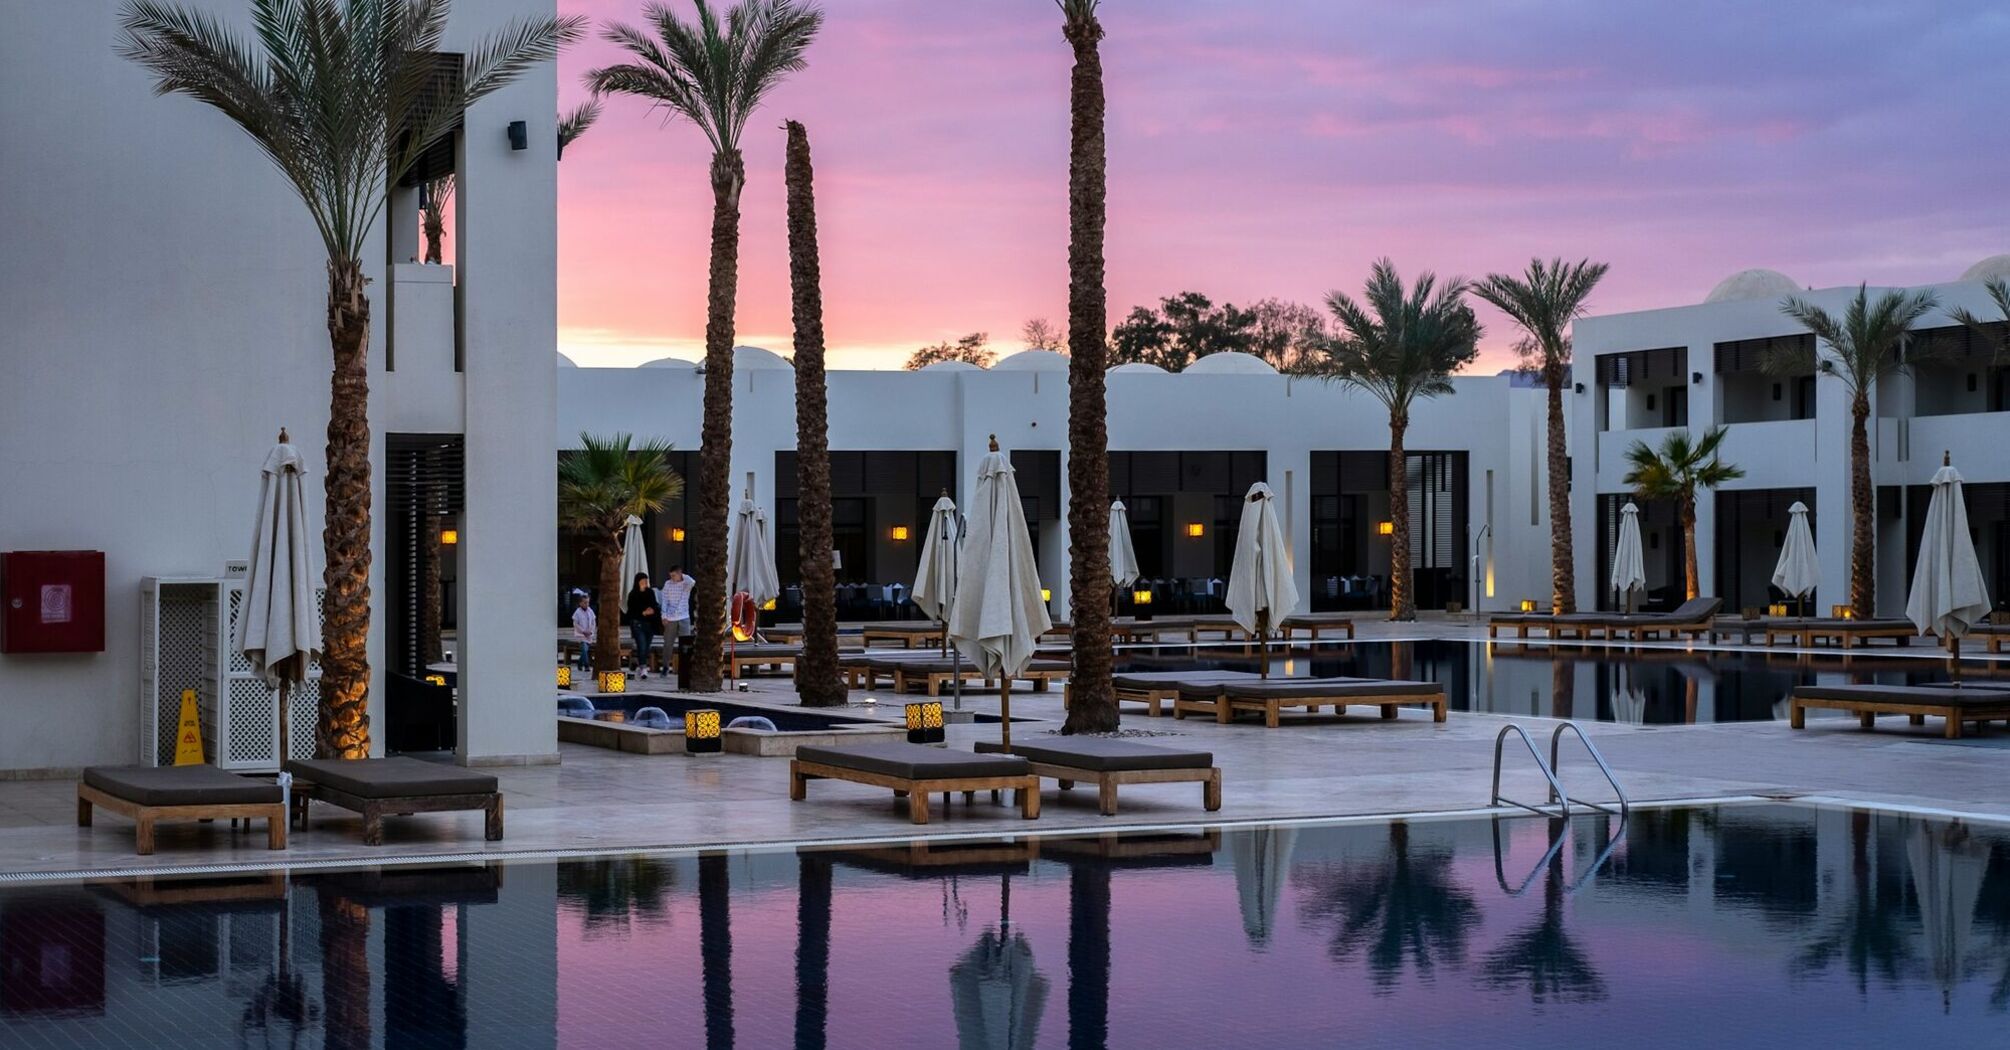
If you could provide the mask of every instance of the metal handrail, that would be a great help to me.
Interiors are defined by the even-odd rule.
[[[1493,770],[1491,806],[1499,806],[1504,803],[1516,806],[1542,816],[1568,818],[1570,802],[1562,786],[1553,772],[1550,764],[1546,763],[1526,732],[1517,724],[1509,723],[1497,734]],[[1556,808],[1556,812],[1503,797],[1500,788],[1504,742],[1510,732],[1516,734],[1524,744],[1550,787],[1550,804]]]
[[[1608,805],[1581,799],[1580,804],[1623,818],[1630,812],[1630,800],[1600,752],[1575,722],[1565,721],[1557,725],[1552,733],[1549,769],[1552,785],[1558,785],[1554,790],[1561,791],[1557,772],[1560,768],[1560,740],[1567,729],[1576,736],[1616,794],[1619,808],[1615,810]],[[1551,803],[1556,802],[1559,796],[1552,794]]]
[[[1496,816],[1493,823],[1493,832],[1496,878],[1501,890],[1511,897],[1522,897],[1543,873],[1574,832],[1574,821],[1550,818],[1561,826],[1551,833],[1548,848],[1518,887],[1510,888],[1507,884],[1504,868],[1504,853],[1500,833],[1500,817]],[[1630,819],[1621,813],[1617,828],[1611,829],[1602,848],[1564,891],[1572,896],[1590,881],[1616,850],[1623,838]]]

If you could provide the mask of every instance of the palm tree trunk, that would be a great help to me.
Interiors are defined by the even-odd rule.
[[[1108,1045],[1111,974],[1111,869],[1105,864],[1090,862],[1072,866],[1069,879],[1068,1012],[1070,1050],[1106,1050]]]
[[[443,240],[444,228],[443,215],[428,208],[424,213],[422,225],[426,243],[424,261],[429,264],[440,264],[443,260]]]
[[[699,889],[701,976],[704,1024],[707,1050],[733,1050],[735,1042],[731,979],[730,881],[727,855],[709,851],[699,857]]]
[[[1106,732],[1117,729],[1120,720],[1112,686],[1113,654],[1110,633],[1113,585],[1109,559],[1109,489],[1105,384],[1107,311],[1104,256],[1106,204],[1105,98],[1098,44],[1104,31],[1092,15],[1067,21],[1063,30],[1075,57],[1071,78],[1069,297],[1069,510],[1072,638],[1071,701],[1063,733]]]
[[[318,893],[326,1042],[328,1050],[366,1050],[373,1045],[369,945],[370,913],[367,907],[325,888]]]
[[[1850,554],[1849,599],[1854,615],[1860,618],[1868,618],[1874,615],[1876,585],[1874,563],[1875,540],[1874,527],[1874,494],[1870,472],[1870,455],[1867,428],[1869,405],[1867,395],[1859,392],[1852,402],[1852,430],[1850,448],[1852,531]]]
[[[1574,580],[1574,554],[1569,496],[1570,484],[1562,392],[1565,377],[1559,364],[1548,369],[1547,446],[1547,484],[1552,543],[1552,613],[1567,614],[1575,611]]]
[[[744,167],[738,151],[722,151],[714,155],[709,174],[714,197],[706,339],[703,413],[694,524],[691,532],[693,654],[688,686],[694,691],[715,692],[721,688],[721,668],[724,640],[726,546],[731,483],[734,312],[736,300],[740,194],[744,183]]]
[[[1394,621],[1410,621],[1415,619],[1411,571],[1410,520],[1407,496],[1407,466],[1404,440],[1408,422],[1406,413],[1392,411],[1390,419],[1389,482],[1389,496],[1392,531],[1390,539],[1390,619]]]
[[[369,306],[361,263],[352,259],[334,259],[329,262],[328,326],[333,354],[330,415],[327,431],[325,491],[323,649],[316,755],[325,758],[368,758],[370,748],[368,697],[370,678],[367,648],[371,619],[371,441],[368,420],[368,363]]]
[[[443,550],[441,541],[442,519],[427,514],[422,519],[426,531],[421,538],[423,551],[418,608],[419,660],[421,668],[443,659],[443,601],[441,591],[441,561]]]
[[[800,701],[807,706],[832,706],[844,703],[848,691],[839,670],[836,613],[823,322],[811,154],[804,125],[794,121],[787,122],[787,209],[796,377],[798,513],[804,636],[794,675]]]
[[[595,673],[620,670],[620,623],[623,607],[623,584],[620,578],[620,551],[617,543],[604,541],[595,545],[599,563],[599,591],[593,661]],[[647,660],[647,653],[638,653],[638,659]]]
[[[1574,712],[1575,673],[1573,665],[1559,659],[1552,659],[1551,664],[1551,718],[1567,719],[1572,717]]]
[[[1697,598],[1700,592],[1699,587],[1695,532],[1696,518],[1695,500],[1693,495],[1685,495],[1679,501],[1678,514],[1679,526],[1682,532],[1685,600]]]
[[[796,960],[797,1005],[795,1019],[796,1050],[824,1050],[827,1040],[829,967],[832,906],[832,866],[830,861],[815,853],[801,852],[799,856],[798,919],[798,946]]]

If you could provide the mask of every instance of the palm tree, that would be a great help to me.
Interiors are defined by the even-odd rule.
[[[1367,970],[1378,993],[1392,990],[1407,964],[1421,977],[1429,977],[1440,963],[1459,966],[1465,958],[1467,940],[1482,918],[1472,893],[1455,880],[1450,851],[1436,850],[1412,855],[1407,822],[1397,821],[1389,825],[1387,860],[1372,866],[1347,865],[1336,872],[1310,875],[1302,915],[1307,922],[1334,922],[1327,954],[1338,963],[1365,949]]]
[[[594,646],[595,672],[616,671],[620,665],[619,623],[624,583],[620,578],[622,542],[628,518],[659,510],[684,492],[684,480],[667,466],[668,444],[649,440],[636,447],[631,435],[621,432],[605,438],[582,432],[581,449],[561,459],[558,469],[558,500],[561,525],[584,532],[587,550],[599,558],[597,637]]]
[[[1104,256],[1106,208],[1105,100],[1099,44],[1104,32],[1096,16],[1100,0],[1056,0],[1064,16],[1063,33],[1073,52],[1069,178],[1070,231],[1068,252],[1069,450],[1070,615],[1072,620],[1071,700],[1063,733],[1104,732],[1115,730],[1120,720],[1112,684],[1113,654],[1110,641],[1113,589],[1109,559],[1109,489],[1105,375],[1107,364],[1107,303]]]
[[[1472,286],[1473,295],[1501,310],[1525,332],[1527,338],[1516,347],[1543,380],[1548,395],[1546,471],[1552,546],[1552,613],[1574,613],[1574,550],[1569,499],[1570,480],[1562,393],[1569,380],[1571,353],[1570,325],[1584,310],[1589,294],[1610,268],[1607,264],[1583,259],[1574,263],[1533,258],[1522,277],[1496,273]]]
[[[1829,347],[1829,357],[1823,359],[1817,346],[1787,348],[1768,354],[1761,364],[1773,374],[1804,375],[1820,371],[1841,380],[1851,398],[1852,428],[1850,450],[1851,494],[1850,604],[1855,616],[1867,618],[1875,613],[1875,571],[1874,490],[1871,483],[1868,432],[1871,393],[1882,378],[1907,367],[1901,352],[1909,328],[1939,303],[1933,292],[1885,292],[1874,304],[1868,301],[1866,286],[1861,285],[1840,318],[1801,298],[1790,296],[1780,308]]]
[[[443,244],[447,211],[455,191],[457,180],[453,174],[447,173],[426,181],[421,188],[421,215],[422,233],[425,240],[424,262],[437,265],[443,263]]]
[[[254,44],[210,14],[150,0],[131,0],[121,9],[119,53],[155,74],[158,94],[182,93],[222,111],[248,134],[299,195],[324,244],[328,281],[326,321],[333,358],[325,475],[323,668],[316,747],[322,757],[363,758],[370,750],[368,708],[372,512],[367,349],[370,310],[362,252],[385,206],[388,188],[409,173],[426,150],[456,127],[468,106],[557,54],[584,26],[580,17],[520,19],[466,49],[458,79],[440,76],[439,56],[450,0],[250,0]]]
[[[708,692],[720,690],[724,635],[726,544],[731,493],[732,370],[739,239],[739,205],[746,174],[738,143],[749,117],[786,75],[805,68],[804,53],[822,24],[822,12],[802,0],[744,0],[721,17],[707,0],[694,0],[696,22],[685,22],[664,3],[645,3],[644,14],[655,36],[621,23],[608,23],[603,37],[629,53],[632,61],[591,70],[586,81],[596,94],[631,94],[692,122],[705,133],[713,149],[709,178],[713,200],[701,442],[690,556],[695,569],[691,607],[694,641],[690,688]]]
[[[805,127],[797,121],[787,121],[786,185],[796,378],[798,514],[804,637],[794,672],[800,701],[807,706],[831,706],[844,703],[847,690],[838,666],[833,536],[823,321],[811,155]]]
[[[582,104],[568,113],[560,114],[557,125],[557,156],[561,161],[566,147],[579,138],[596,123],[602,111],[600,102],[596,99]]]
[[[1707,430],[1699,441],[1692,441],[1687,429],[1678,429],[1667,434],[1658,450],[1636,440],[1625,455],[1632,468],[1622,480],[1643,500],[1674,500],[1683,544],[1685,600],[1698,597],[1699,586],[1695,539],[1696,500],[1699,490],[1710,489],[1744,476],[1743,468],[1720,461],[1718,452],[1728,430],[1718,425]]]
[[[1449,376],[1475,359],[1481,327],[1463,297],[1468,285],[1456,277],[1440,286],[1432,272],[1423,272],[1408,291],[1391,261],[1378,260],[1364,289],[1364,303],[1358,303],[1341,291],[1330,292],[1327,303],[1340,328],[1339,336],[1322,347],[1326,358],[1307,370],[1362,389],[1381,401],[1388,411],[1390,434],[1389,464],[1391,620],[1403,621],[1416,619],[1412,592],[1407,467],[1404,439],[1414,401],[1452,392]]]

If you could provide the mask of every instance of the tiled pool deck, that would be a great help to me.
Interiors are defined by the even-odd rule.
[[[813,782],[808,802],[788,801],[786,759],[739,756],[641,756],[565,744],[559,766],[496,769],[508,801],[507,839],[485,844],[478,813],[388,819],[384,847],[364,847],[353,816],[318,806],[312,830],[295,834],[286,852],[266,851],[262,833],[233,833],[224,825],[161,825],[156,854],[137,857],[130,823],[106,813],[90,828],[76,828],[73,781],[0,782],[0,877],[197,866],[377,862],[447,855],[640,850],[726,844],[1041,832],[1162,824],[1475,810],[1488,803],[1495,734],[1513,720],[1542,740],[1551,722],[1543,718],[1454,712],[1448,724],[1434,726],[1422,710],[1406,709],[1397,722],[1383,722],[1365,709],[1346,721],[1277,729],[1126,715],[1125,727],[1172,733],[1167,743],[1212,749],[1225,775],[1224,807],[1205,815],[1195,785],[1126,786],[1118,818],[1099,817],[1092,790],[1063,797],[1049,786],[1040,820],[1026,823],[1007,806],[935,807],[932,824],[917,829],[884,790],[831,782]],[[1940,740],[1938,724],[1912,728],[1899,718],[1881,719],[1877,733],[1860,733],[1851,717],[1815,719],[1799,733],[1778,722],[1652,727],[1581,722],[1637,801],[1748,796],[1817,796],[2010,820],[2010,732],[1955,742]],[[1484,629],[1463,623],[1385,624],[1362,618],[1361,637],[1484,640]],[[1013,715],[1051,720],[1015,724],[1015,735],[1027,740],[1059,727],[1059,693],[1014,694]],[[1539,799],[1543,781],[1525,757],[1509,762],[1503,788],[1512,798]],[[1569,790],[1605,798],[1591,761],[1566,749],[1564,780]],[[789,702],[794,695],[786,679],[758,679],[750,699]],[[998,726],[952,725],[951,744],[996,737]],[[996,696],[966,698],[966,706],[995,710]],[[1920,644],[1909,651],[1929,661],[1934,651]]]

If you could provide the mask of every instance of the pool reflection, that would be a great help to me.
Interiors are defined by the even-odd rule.
[[[0,1045],[97,1047],[169,1042],[189,1046],[414,1047],[957,1047],[1541,1045],[1599,1042],[1623,1025],[1625,1046],[1694,1045],[1701,1024],[1710,1046],[1859,1045],[2001,1046],[2010,1008],[2010,831],[1913,817],[1768,805],[1574,817],[1352,824],[719,853],[684,857],[0,888]]]

